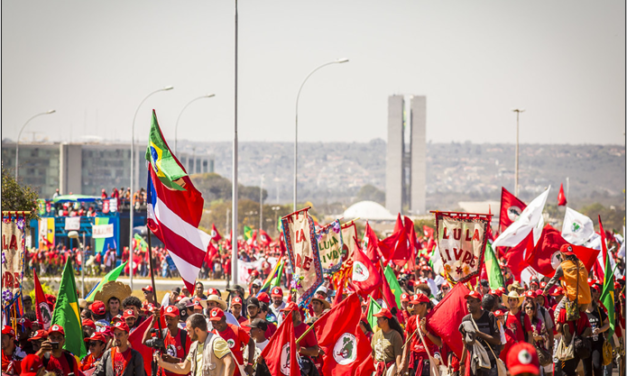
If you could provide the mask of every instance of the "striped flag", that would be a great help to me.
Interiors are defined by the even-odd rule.
[[[97,293],[102,290],[103,286],[108,282],[112,281],[116,281],[119,276],[124,269],[128,262],[127,261],[122,264],[109,272],[100,280],[98,284],[93,287],[91,291],[87,294],[86,301],[93,302],[96,294]]]
[[[605,261],[605,271],[603,289],[599,301],[605,306],[610,326],[606,338],[612,338],[615,328],[615,314],[614,285],[613,270],[610,263],[610,258],[611,256],[608,251],[605,239],[605,234],[601,220],[599,215],[599,227],[602,239],[602,248]]]
[[[171,152],[163,136],[157,121],[156,115],[153,109],[153,116],[146,156],[149,166],[147,189],[148,205],[148,227],[164,244],[176,266],[189,291],[193,291],[195,282],[209,246],[211,239],[210,235],[198,229],[202,213],[204,201],[201,194],[195,187],[183,167],[178,160]]]

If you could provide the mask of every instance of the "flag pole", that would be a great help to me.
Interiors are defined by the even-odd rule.
[[[148,226],[147,220],[146,219],[147,240],[148,246],[148,250],[150,266],[150,274],[154,297],[156,302],[156,286],[154,276],[154,267],[152,254],[151,239],[151,232]],[[162,336],[162,332],[161,321],[159,317],[156,321],[157,321],[159,331],[158,334],[159,338],[163,339]],[[132,270],[133,266],[133,262],[131,258],[130,263],[130,269]]]

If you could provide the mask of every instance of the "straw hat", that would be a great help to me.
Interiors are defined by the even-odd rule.
[[[132,294],[131,288],[129,286],[117,281],[110,281],[105,284],[100,292],[96,293],[93,301],[97,300],[101,301],[107,305],[110,298],[115,297],[121,302],[126,298]]]
[[[227,306],[226,302],[216,295],[209,295],[209,297],[205,300],[200,300],[200,304],[204,307],[202,308],[207,308],[207,302],[210,301],[217,302],[219,306],[222,310],[226,310]]]
[[[504,299],[518,299],[518,303],[517,306],[519,306],[522,302],[524,300],[524,296],[518,296],[520,295],[516,292],[518,291],[510,291],[507,295],[503,295],[504,302],[508,302],[509,301]]]
[[[524,289],[517,280],[514,283],[508,286],[508,291],[516,290],[516,291],[520,290],[524,290]]]

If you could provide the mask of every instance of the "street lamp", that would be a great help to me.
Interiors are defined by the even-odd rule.
[[[276,222],[278,227],[278,212],[281,208],[281,206],[274,206],[271,208],[275,213],[275,224]],[[277,235],[280,236],[280,235],[281,234]],[[278,230],[277,231],[278,233]]]
[[[297,153],[298,131],[298,110],[299,98],[304,85],[306,83],[310,76],[318,70],[328,65],[345,63],[350,60],[347,58],[341,58],[334,61],[329,62],[321,65],[316,68],[308,74],[302,83],[299,89],[296,100],[295,131],[294,157],[294,198],[293,207],[294,213],[297,209]]]
[[[79,239],[79,235],[77,231],[68,231],[68,238],[75,239],[79,242],[79,245],[81,249],[81,295],[84,300],[85,296],[85,279],[84,270],[86,265],[85,254],[85,232],[83,232],[83,242],[81,243]]]
[[[35,118],[42,115],[52,114],[56,112],[57,111],[53,109],[45,112],[39,113],[35,115],[29,119],[27,121],[22,127],[19,132],[18,135],[16,142],[16,157],[15,178],[17,184],[18,176],[18,171],[19,149],[19,141],[22,132],[28,123]]]
[[[515,196],[518,196],[519,190],[519,117],[520,113],[525,112],[525,109],[512,109],[513,112],[516,112],[516,134],[515,169]]]
[[[134,183],[134,135],[135,123],[137,115],[140,109],[142,104],[151,96],[156,93],[163,91],[168,91],[173,89],[173,86],[166,86],[166,87],[156,90],[148,94],[140,103],[135,112],[132,125],[131,134],[131,148],[130,171],[130,198],[129,196],[130,204],[129,202],[130,210],[130,225],[129,237],[130,259],[129,275],[131,291],[133,288],[133,266],[132,268],[133,252],[132,247],[134,234],[133,233],[133,227],[134,211],[133,207]]]
[[[181,116],[186,108],[192,103],[197,100],[205,98],[210,98],[215,96],[215,94],[211,93],[213,94],[208,94],[201,96],[198,97],[192,100],[185,105],[181,111],[177,119],[175,127],[175,136],[174,149],[175,155],[177,152],[177,133],[179,121]]]
[[[264,175],[261,175],[260,190],[260,201],[259,220],[259,227],[260,231],[262,229],[263,219],[263,189]]]

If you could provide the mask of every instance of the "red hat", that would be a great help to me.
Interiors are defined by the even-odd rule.
[[[474,298],[480,300],[482,299],[482,295],[478,292],[473,290],[474,291],[470,291],[464,298],[466,299],[470,298]]]
[[[401,296],[401,302],[408,302],[410,301],[409,294],[405,293],[404,292]]]
[[[600,293],[601,289],[600,285],[596,284],[592,284],[590,287],[591,289],[595,289],[598,293],[599,291]]]
[[[106,309],[105,304],[101,301],[95,300],[89,307],[90,310],[97,315],[103,315],[106,313]]]
[[[252,272],[251,270],[250,276],[253,277],[258,277],[260,274],[258,270],[253,270]]]
[[[539,283],[539,281],[537,277],[532,277],[530,280],[530,284],[536,282],[534,283]]]
[[[289,312],[293,310],[297,310],[298,309],[298,305],[293,302],[289,302],[284,308],[279,311],[284,312]]]
[[[21,362],[21,371],[20,376],[35,376],[39,370],[44,367],[40,357],[34,354],[28,354]]]
[[[372,316],[377,317],[384,317],[390,319],[393,317],[390,311],[386,308],[382,308],[382,310]]]
[[[509,370],[511,375],[516,375],[524,373],[530,373],[534,375],[539,375],[539,363],[536,350],[533,345],[525,342],[520,342],[513,345],[507,356],[507,367]]]
[[[63,327],[57,324],[55,324],[51,326],[48,331],[48,335],[49,335],[53,333],[59,333],[65,336],[65,333]]]
[[[497,317],[504,316],[505,314],[504,312],[500,310],[496,310],[495,312],[494,310],[494,315]]]
[[[96,341],[100,341],[104,343],[107,343],[107,341],[104,335],[100,332],[96,332],[91,335],[91,336],[84,339],[84,342]]]
[[[113,323],[120,321],[124,321],[124,318],[122,314],[119,314],[115,316],[111,319],[112,324]]]
[[[444,287],[449,287],[450,289],[450,283],[449,285],[448,281],[446,281],[441,284],[441,288]]]
[[[549,295],[553,296],[557,296],[564,295],[564,293],[562,287],[558,287]]]
[[[170,305],[165,308],[165,312],[164,315],[166,316],[175,317],[180,316],[180,312],[178,308],[175,306],[174,305]]]
[[[195,311],[202,311],[203,309],[203,308],[200,302],[199,301],[195,301],[197,302],[194,302],[193,309]]]
[[[207,291],[207,295],[215,295],[220,296],[220,295],[217,289],[215,288],[209,288]]]
[[[148,303],[146,307],[145,312],[150,313],[155,313],[153,312],[157,309],[156,307],[153,303]]]
[[[144,292],[154,292],[154,290],[152,286],[150,285],[148,285],[142,288],[143,293]]]
[[[134,311],[135,310],[129,309],[124,311],[123,316],[124,319],[132,317],[135,318]]]
[[[568,244],[563,244],[560,248],[560,252],[568,256],[574,255],[574,253],[572,245]],[[537,355],[536,353],[536,357],[537,359]]]
[[[209,320],[212,321],[220,321],[225,315],[223,311],[219,308],[216,307],[212,309],[209,314]]]
[[[614,282],[614,290],[617,291],[622,289],[622,287],[620,283],[618,282]]]
[[[38,330],[34,332],[28,340],[29,341],[34,341],[47,338],[47,332],[44,330]]]
[[[543,295],[543,291],[542,289],[538,289],[535,291],[536,297],[542,296],[540,295]]]
[[[543,289],[546,287],[547,283],[543,281],[541,282],[540,283],[540,288]]]
[[[128,326],[125,322],[121,321],[114,323],[112,330],[118,329],[124,331],[128,333],[130,332],[130,330]]]
[[[527,298],[535,299],[537,296],[535,292],[531,290],[525,292],[524,297]]]
[[[14,329],[10,326],[9,325],[5,325],[3,328],[1,333],[3,334],[7,334],[11,336],[11,337],[15,337],[15,333]]]
[[[29,319],[25,318],[20,318],[17,323],[19,324],[17,325],[22,325],[26,327],[27,328],[32,329],[32,323]]]
[[[238,305],[242,306],[243,305],[242,298],[240,296],[236,296],[232,298],[231,303],[232,307],[234,305]]]
[[[496,290],[500,295],[498,296],[502,296],[506,291],[505,287],[500,287]]]
[[[270,300],[270,298],[267,293],[263,292],[259,294],[258,299],[261,302],[266,302],[264,303],[269,304]]]
[[[500,296],[499,293],[495,290],[491,289],[489,292],[490,295],[499,296]]]
[[[90,327],[94,329],[96,329],[95,323],[91,320],[89,319],[86,319],[82,320],[82,326],[85,327]]]
[[[277,296],[278,297],[283,297],[283,292],[281,288],[279,287],[273,287],[271,291],[271,296],[273,297]]]
[[[430,302],[429,298],[424,294],[420,293],[413,295],[410,301],[410,304],[416,305],[417,304],[426,303]]]

